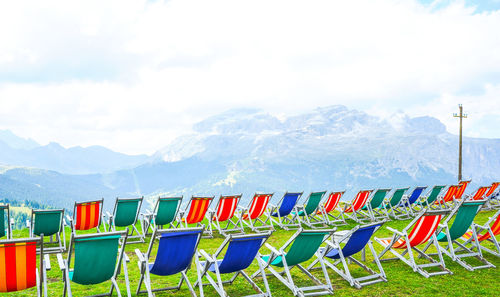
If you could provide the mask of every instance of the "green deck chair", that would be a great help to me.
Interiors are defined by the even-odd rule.
[[[63,296],[72,296],[71,287],[71,282],[83,285],[89,285],[100,284],[107,281],[111,281],[111,287],[108,293],[92,296],[111,296],[116,288],[119,297],[121,293],[117,283],[117,278],[120,273],[120,265],[122,266],[124,274],[127,292],[127,296],[131,297],[126,262],[129,261],[124,252],[127,240],[128,228],[123,231],[78,235],[72,234],[68,251],[67,259],[63,261],[62,254],[57,254],[58,263],[63,274],[64,289],[63,290]],[[120,248],[120,239],[123,243]]]
[[[63,253],[66,251],[65,230],[64,213],[64,209],[34,210],[32,209],[31,219],[26,222],[29,229],[29,236],[32,238],[39,237],[43,234],[45,238],[49,238],[49,240],[44,243],[44,254],[59,253]]]
[[[496,267],[486,260],[482,255],[481,249],[478,245],[477,235],[477,231],[474,227],[473,221],[480,208],[486,203],[486,200],[478,200],[465,202],[463,199],[452,211],[448,217],[439,225],[439,228],[436,233],[437,235],[437,240],[442,243],[446,243],[445,248],[440,244],[440,250],[446,255],[469,271],[473,271],[477,269]],[[456,240],[460,238],[468,231],[471,226],[472,228],[473,245],[476,249],[475,253],[471,248],[468,248]],[[473,266],[462,259],[468,257],[474,257],[485,265]],[[450,228],[449,223],[454,216],[454,220]],[[424,253],[430,245],[430,243],[423,249]]]
[[[393,192],[392,196],[389,200],[385,200],[384,203],[383,207],[385,210],[388,217],[391,216],[397,219],[403,218],[403,216],[405,220],[408,217],[405,217],[399,213],[396,212],[396,206],[397,208],[400,204],[407,190],[409,190],[409,186],[405,188],[401,188],[397,189]]]
[[[141,224],[144,236],[151,234],[149,233],[150,227],[153,230],[158,228],[163,229],[173,228],[175,227],[173,223],[176,219],[177,214],[181,204],[183,197],[158,197],[152,212],[147,209],[145,213],[141,213]]]
[[[268,269],[271,273],[266,275],[273,275],[292,291],[295,296],[313,296],[329,294],[333,294],[333,288],[328,275],[323,259],[323,255],[319,255],[317,251],[326,239],[330,237],[336,231],[333,229],[303,230],[301,227],[279,250],[266,243],[265,246],[271,251],[270,255],[258,257],[264,270]],[[325,280],[324,284],[304,267],[300,265],[314,257],[317,258],[321,266]],[[316,284],[315,286],[299,287],[295,284],[291,274],[292,267],[297,267]],[[262,274],[260,270],[251,275],[254,278]],[[279,272],[272,267],[283,268],[283,271]]]
[[[129,241],[129,243],[144,243],[144,235],[136,228],[136,224],[138,220],[141,207],[143,201],[143,197],[138,198],[116,198],[113,214],[106,211],[107,219],[107,222],[104,216],[103,218],[104,224],[106,231],[116,231],[116,227],[129,227],[130,233],[128,236],[129,239],[138,239],[135,241]],[[133,234],[136,232],[136,235]]]
[[[430,192],[427,196],[422,196],[419,201],[418,201],[412,205],[415,207],[419,207],[419,210],[423,209],[421,208],[432,206],[437,200],[441,192],[446,186],[434,186]],[[419,211],[418,210],[414,208],[415,211]]]
[[[375,222],[381,218],[385,219],[389,218],[387,212],[384,206],[384,201],[387,195],[392,189],[378,189],[372,196],[368,203],[363,207],[359,213],[361,215],[359,220],[363,221],[367,219],[371,222]]]
[[[294,212],[292,213],[294,217],[293,220],[297,220],[301,225],[304,224],[312,229],[316,225],[322,225],[320,226],[326,225],[325,221],[323,217],[318,217],[316,216],[320,203],[326,192],[325,190],[321,192],[312,192],[307,199],[305,205],[297,205]]]
[[[3,237],[7,237],[4,239],[10,239],[12,238],[11,233],[11,226],[10,217],[9,204],[0,204],[0,239]]]

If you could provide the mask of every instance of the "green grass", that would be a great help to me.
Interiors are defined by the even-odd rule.
[[[377,283],[359,290],[352,287],[342,278],[329,269],[329,275],[334,288],[334,295],[339,296],[436,296],[499,296],[498,280],[500,276],[498,268],[483,269],[472,272],[468,271],[444,255],[447,268],[452,271],[453,275],[436,276],[427,279],[417,273],[413,272],[411,268],[400,261],[383,262],[382,264],[387,276],[388,282]],[[148,243],[127,245],[126,252],[130,260],[128,267],[132,295],[135,295],[140,274],[134,249],[138,249],[145,253]],[[63,287],[62,276],[57,263],[55,255],[50,256],[52,269],[48,273],[48,288],[49,296],[61,296]],[[82,296],[103,293],[110,289],[110,283],[91,286],[83,286],[72,283],[72,291],[74,296]],[[256,293],[242,277],[238,277],[234,284],[225,286],[226,292],[231,296],[240,296]],[[290,296],[292,292],[273,276],[269,276],[268,279],[272,294],[276,296]],[[295,231],[277,230],[267,242],[277,248],[284,244]],[[223,240],[222,236],[217,235],[212,239],[202,239],[198,248],[211,253],[215,252]],[[160,277],[152,276],[153,288],[161,286],[171,286],[178,283],[178,277]],[[292,269],[292,275],[298,286],[314,285],[311,281],[297,269]],[[180,291],[162,292],[156,293],[156,296],[188,296],[189,292],[185,284]],[[386,225],[400,230],[408,224],[409,220],[405,221],[393,221],[386,223]],[[7,293],[7,296],[34,296],[36,292],[33,288],[22,292]],[[475,221],[479,224],[484,223],[494,212],[480,212]],[[500,258],[485,253],[485,257],[496,266],[500,266]],[[122,273],[118,279],[122,294],[126,297],[125,282]],[[376,237],[390,237],[390,232],[383,227],[376,233]],[[25,230],[14,230],[14,238],[26,237],[29,233]],[[210,286],[204,286],[205,296],[217,296],[216,292]],[[196,278],[196,270],[193,262],[193,269],[189,271],[188,275],[193,284]],[[338,227],[339,230],[348,230],[357,224],[352,222],[348,225]],[[351,273],[356,276],[365,271],[352,267]],[[247,272],[252,273],[257,270],[257,264],[254,262]],[[373,242],[377,251],[381,251],[381,247],[377,242]],[[320,270],[313,273],[322,280]],[[261,253],[268,254],[267,248],[262,248]],[[257,284],[262,285],[261,279],[257,279]],[[69,228],[65,234],[69,240]],[[377,268],[370,262],[369,267]],[[368,251],[368,260],[372,259]]]

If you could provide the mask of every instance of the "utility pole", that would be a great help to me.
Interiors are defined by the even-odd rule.
[[[459,114],[453,114],[454,117],[458,117],[460,119],[459,138],[459,157],[458,176],[458,181],[460,182],[462,179],[462,122],[463,118],[467,118],[467,114],[463,114],[463,108],[462,104],[459,104]]]

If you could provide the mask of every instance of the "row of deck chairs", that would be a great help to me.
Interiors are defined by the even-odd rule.
[[[212,254],[197,248],[206,227],[167,229],[154,228],[147,251],[135,250],[141,274],[136,292],[151,295],[158,291],[178,289],[185,283],[193,296],[204,295],[204,286],[211,285],[220,296],[227,296],[223,285],[231,283],[240,275],[258,292],[257,296],[271,296],[267,276],[277,277],[296,296],[333,294],[333,287],[327,270],[332,270],[357,288],[387,280],[381,263],[392,260],[400,260],[425,277],[452,273],[445,265],[443,256],[447,256],[469,270],[494,267],[481,254],[486,251],[500,257],[500,247],[495,237],[500,234],[500,210],[483,226],[475,225],[474,218],[488,200],[463,200],[451,210],[425,208],[401,231],[387,227],[394,234],[389,238],[372,237],[385,221],[359,225],[352,230],[336,232],[335,228],[330,229],[320,228],[312,230],[298,229],[282,247],[276,248],[266,242],[273,231],[250,234],[227,235],[221,246]],[[127,270],[128,257],[124,252],[129,232],[126,230],[77,235],[73,229],[66,259],[57,253],[58,263],[63,275],[64,295],[72,296],[71,283],[86,285],[111,282],[110,290],[102,296],[111,295],[115,289],[121,297],[117,283],[119,275],[123,274],[126,286],[127,296],[131,296],[130,283]],[[38,296],[47,296],[46,271],[52,269],[44,247],[43,233],[37,238],[0,240],[0,292],[14,292],[37,286]],[[177,285],[159,289],[151,280],[152,275],[160,276],[179,275],[180,279]],[[295,267],[312,281],[309,286],[302,287],[297,285],[291,272]],[[194,258],[197,280],[192,284],[186,275],[191,266]],[[350,272],[353,264],[366,270],[366,275],[354,277]],[[372,238],[385,249],[377,255],[372,244]],[[494,242],[496,251],[481,246],[482,241]],[[371,252],[374,264],[366,263],[366,251]],[[475,258],[483,264],[474,267],[467,258]],[[257,266],[253,274],[246,272],[256,260]],[[395,258],[383,258],[390,252]],[[320,277],[314,275],[315,269],[320,271]],[[264,248],[268,250],[268,254],[260,254]],[[37,253],[40,259],[37,266]],[[152,254],[156,254],[152,262]]]

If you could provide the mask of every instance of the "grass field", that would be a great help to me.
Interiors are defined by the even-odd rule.
[[[411,268],[400,261],[391,261],[382,263],[387,276],[388,282],[377,283],[359,290],[352,287],[343,279],[329,269],[329,275],[334,288],[334,295],[339,296],[458,296],[500,296],[499,268],[484,269],[471,272],[465,269],[444,255],[447,267],[452,271],[453,275],[436,276],[427,279],[417,273],[413,272]],[[127,245],[126,252],[130,260],[128,267],[132,295],[135,295],[139,277],[139,271],[134,250],[139,249],[144,253],[147,248],[147,243]],[[57,263],[55,255],[50,256],[52,269],[48,273],[48,290],[49,296],[61,296],[63,287],[62,276]],[[72,283],[73,296],[84,296],[106,292],[110,286],[110,282],[92,286],[83,286]],[[241,296],[256,293],[241,276],[234,283],[225,287],[229,296]],[[292,296],[291,291],[272,275],[268,279],[272,294],[276,296]],[[279,249],[295,231],[276,230],[267,242]],[[212,239],[202,239],[198,249],[203,249],[209,253],[213,253],[222,242],[224,237],[217,235]],[[161,286],[172,286],[178,282],[178,277],[152,277],[153,288]],[[300,286],[314,285],[311,281],[297,269],[293,269],[292,274],[296,283]],[[156,296],[186,296],[190,293],[184,285],[180,291],[162,292],[157,293]],[[478,214],[475,221],[479,224],[484,223],[495,212],[489,211]],[[5,296],[36,296],[36,289],[31,289],[26,291],[9,293]],[[400,230],[406,226],[409,221],[390,221],[386,225]],[[500,266],[500,258],[485,253],[486,258],[496,266]],[[388,237],[392,234],[383,227],[374,235],[378,237]],[[14,231],[14,238],[26,237],[28,233],[27,229]],[[210,286],[204,286],[204,292],[206,296],[216,296],[216,292]],[[126,296],[125,283],[123,273],[118,280],[124,296]],[[188,275],[193,284],[196,278],[196,270],[193,262],[193,269],[189,271]],[[346,230],[355,226],[354,221],[347,225],[338,226],[338,230]],[[248,270],[251,274],[258,269],[255,261]],[[365,272],[359,269],[354,269],[350,271],[355,276]],[[373,242],[377,251],[381,251],[381,247],[377,242]],[[313,273],[322,280],[320,270]],[[261,251],[262,255],[270,252],[264,247]],[[69,240],[69,227],[66,231],[66,240]],[[262,285],[261,280],[257,279],[257,284]],[[372,259],[370,253],[367,253],[368,259]],[[371,267],[377,267],[370,262]]]

